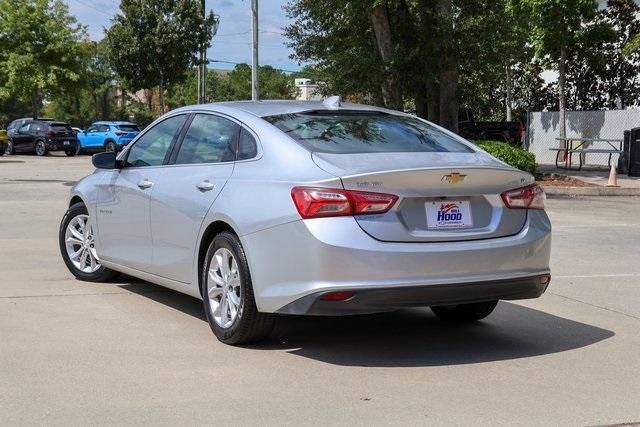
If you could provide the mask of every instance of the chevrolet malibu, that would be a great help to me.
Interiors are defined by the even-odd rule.
[[[405,307],[428,306],[444,321],[471,322],[487,317],[500,301],[540,297],[550,281],[549,261],[551,224],[544,210],[545,194],[530,175],[510,167],[460,137],[426,121],[395,111],[355,104],[342,104],[335,96],[322,102],[274,101],[220,103],[180,108],[164,115],[139,134],[121,153],[94,154],[95,171],[72,188],[68,209],[61,222],[59,240],[62,257],[70,272],[83,281],[108,281],[120,272],[202,299],[206,316],[215,336],[224,343],[237,344],[260,340],[270,332],[277,314],[340,315],[390,311]]]

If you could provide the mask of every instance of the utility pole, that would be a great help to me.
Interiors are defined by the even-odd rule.
[[[258,68],[259,64],[258,59],[258,0],[252,0],[252,34],[253,38],[252,47],[252,100],[256,101],[259,99],[258,78]]]

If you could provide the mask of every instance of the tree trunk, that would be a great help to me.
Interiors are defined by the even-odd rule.
[[[441,41],[442,50],[439,56],[440,60],[439,67],[439,87],[440,85],[439,97],[440,125],[456,133],[458,132],[458,109],[459,109],[457,97],[458,83],[458,65],[453,46],[452,0],[438,0],[437,10],[438,18],[438,25]]]
[[[506,69],[505,79],[506,93],[505,103],[506,111],[506,121],[513,121],[512,112],[512,89],[511,72],[510,67],[508,64],[505,69]]]
[[[428,110],[427,101],[426,88],[424,84],[417,84],[416,87],[414,97],[416,111],[416,115],[421,118],[426,119],[428,118]]]
[[[159,90],[159,101],[160,115],[164,114],[164,80],[163,75],[164,74],[160,73]]]
[[[370,17],[375,35],[379,53],[384,64],[386,79],[383,89],[383,96],[387,107],[393,109],[402,110],[402,98],[399,85],[390,66],[394,59],[394,48],[389,21],[387,11],[386,4],[378,4],[370,11]]]
[[[147,107],[150,112],[153,111],[153,105],[152,103],[153,93],[152,89],[145,89],[144,92],[147,104]]]
[[[439,124],[440,120],[440,89],[438,83],[432,80],[428,86],[427,95],[427,112],[428,120],[434,123]]]
[[[565,92],[566,70],[566,47],[563,43],[560,48],[560,57],[558,67],[559,76],[558,80],[559,98],[559,122],[560,138],[562,139],[566,138],[566,97]],[[566,140],[560,140],[560,148],[566,148]]]

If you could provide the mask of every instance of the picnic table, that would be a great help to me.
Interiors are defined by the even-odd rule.
[[[597,153],[608,154],[608,166],[611,167],[611,162],[613,154],[619,154],[623,153],[623,139],[582,138],[554,138],[557,140],[566,142],[565,147],[551,148],[548,150],[557,152],[555,162],[556,168],[573,170],[572,163],[573,153],[578,153],[579,163],[577,170],[581,170],[583,163],[583,154],[592,153]],[[588,143],[597,144],[603,144],[603,148],[591,148],[584,145]],[[560,154],[564,154],[564,166],[559,165]]]

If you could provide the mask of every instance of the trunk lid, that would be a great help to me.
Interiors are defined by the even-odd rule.
[[[361,228],[377,240],[392,242],[433,242],[475,240],[502,237],[517,234],[524,226],[527,214],[526,210],[509,209],[504,206],[500,194],[505,191],[521,187],[533,182],[531,175],[508,166],[483,152],[466,153],[436,152],[332,154],[313,152],[312,157],[320,168],[341,178],[345,189],[395,194],[400,198],[389,212],[379,215],[363,215],[355,217]],[[451,210],[463,216],[462,223],[438,222],[440,217]]]

